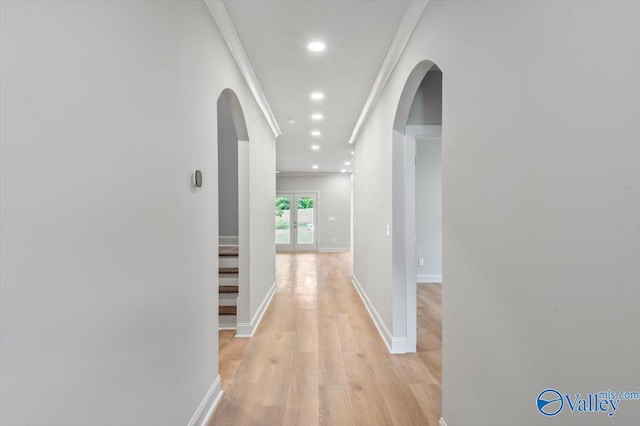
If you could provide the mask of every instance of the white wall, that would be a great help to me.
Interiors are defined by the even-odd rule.
[[[219,222],[218,227],[220,236],[225,236],[238,237],[238,141],[231,112],[223,97],[220,97],[217,102],[218,110],[218,161],[219,213]]]
[[[252,103],[253,108],[244,110],[246,120],[249,127],[249,160],[247,164],[242,145],[239,152],[241,167],[248,167],[248,171],[241,168],[239,172],[240,176],[248,176],[249,196],[243,201],[248,204],[249,218],[248,226],[241,221],[239,225],[240,229],[245,229],[249,231],[250,291],[250,300],[249,319],[252,329],[257,325],[259,309],[270,293],[270,290],[275,290],[275,243],[274,239],[275,231],[274,209],[276,182],[275,176],[276,164],[276,142],[270,129],[267,125],[260,110]],[[240,258],[240,267],[246,269],[243,265],[243,254]],[[239,314],[238,323],[243,320]],[[240,211],[245,211],[241,204]],[[241,230],[239,238],[243,239]],[[239,186],[244,183],[239,180]],[[260,122],[260,126],[255,125]]]
[[[310,176],[297,175],[293,176],[278,176],[276,180],[276,190],[286,192],[318,192],[318,222],[317,226],[318,242],[318,250],[349,250],[351,246],[351,174],[346,174]],[[336,219],[330,221],[330,216]]]
[[[0,423],[4,425],[130,425],[187,424],[218,375],[217,306],[217,156],[216,101],[223,88],[230,87],[237,93],[249,124],[252,162],[252,251],[259,253],[251,264],[255,297],[264,296],[275,279],[272,210],[275,191],[275,140],[216,28],[205,4],[199,1],[56,1],[1,1],[0,68],[1,212],[1,274]],[[203,170],[204,187],[192,190],[191,175],[195,169]]]
[[[442,147],[442,141],[418,139],[416,143],[416,168],[415,172],[416,208],[416,257],[423,260],[425,264],[417,266],[418,282],[442,282],[442,163],[441,159]]]
[[[354,274],[394,338],[403,338],[393,324],[391,281],[391,238],[385,235],[386,224],[391,223],[392,126],[401,91],[412,69],[422,60],[432,60],[443,70],[443,152],[444,282],[443,417],[449,425],[575,425],[628,425],[640,422],[640,403],[624,401],[615,416],[564,414],[551,420],[538,413],[534,401],[541,390],[550,386],[569,393],[585,393],[605,389],[638,389],[640,382],[640,310],[640,202],[640,3],[619,1],[582,2],[431,1],[356,143],[354,195],[355,209]]]
[[[436,125],[442,123],[442,105],[441,101],[442,93],[442,72],[432,68],[427,74],[421,83],[415,95],[409,114],[407,121],[407,125]]]

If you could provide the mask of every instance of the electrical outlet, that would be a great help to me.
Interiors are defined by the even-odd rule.
[[[334,238],[332,238],[332,242],[334,242],[335,244],[336,240],[335,238]]]
[[[419,258],[419,266],[424,266],[424,258]]]

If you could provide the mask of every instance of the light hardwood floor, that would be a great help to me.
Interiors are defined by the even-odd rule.
[[[249,339],[235,339],[232,331],[220,331],[220,369],[225,393],[210,425],[437,425],[441,414],[441,286],[433,284],[418,286],[418,350],[416,354],[390,355],[351,282],[351,254],[345,253],[277,254],[277,291],[255,335]]]

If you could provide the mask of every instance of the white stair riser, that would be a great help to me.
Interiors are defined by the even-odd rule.
[[[239,261],[238,257],[222,256],[220,257],[219,258],[219,267],[222,268],[238,268],[239,266]]]
[[[223,286],[230,285],[238,285],[239,280],[237,275],[230,275],[224,274],[219,277],[219,285]]]
[[[236,306],[237,304],[237,294],[231,293],[227,293],[229,294],[220,294],[219,297],[219,306]]]
[[[219,315],[219,326],[220,328],[231,327],[235,327],[237,322],[236,317],[235,315]]]

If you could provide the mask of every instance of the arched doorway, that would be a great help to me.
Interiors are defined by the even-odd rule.
[[[393,322],[395,336],[406,336],[405,346],[397,346],[395,352],[416,352],[418,344],[418,280],[442,281],[442,186],[441,175],[442,113],[442,72],[433,62],[425,60],[416,65],[408,77],[400,97],[393,125],[393,163],[392,183],[393,193],[392,226],[395,231],[392,236]],[[420,174],[420,167],[432,168],[436,164],[438,171],[430,174],[435,181],[416,181],[416,171],[423,178],[430,173]],[[425,205],[424,199],[427,186],[431,187],[428,210],[420,211]],[[431,326],[435,328],[431,333],[438,334],[441,349],[441,322]],[[436,270],[425,275],[424,263]],[[424,160],[420,157],[421,153],[437,157]],[[428,215],[433,223],[424,223]],[[439,228],[439,238],[434,236]],[[424,228],[431,228],[426,233]]]
[[[217,100],[218,152],[218,230],[219,240],[217,244],[219,249],[218,254],[219,321],[220,329],[236,330],[238,324],[250,323],[250,309],[249,208],[249,137],[244,115],[239,101],[235,93],[230,89],[224,89]]]

